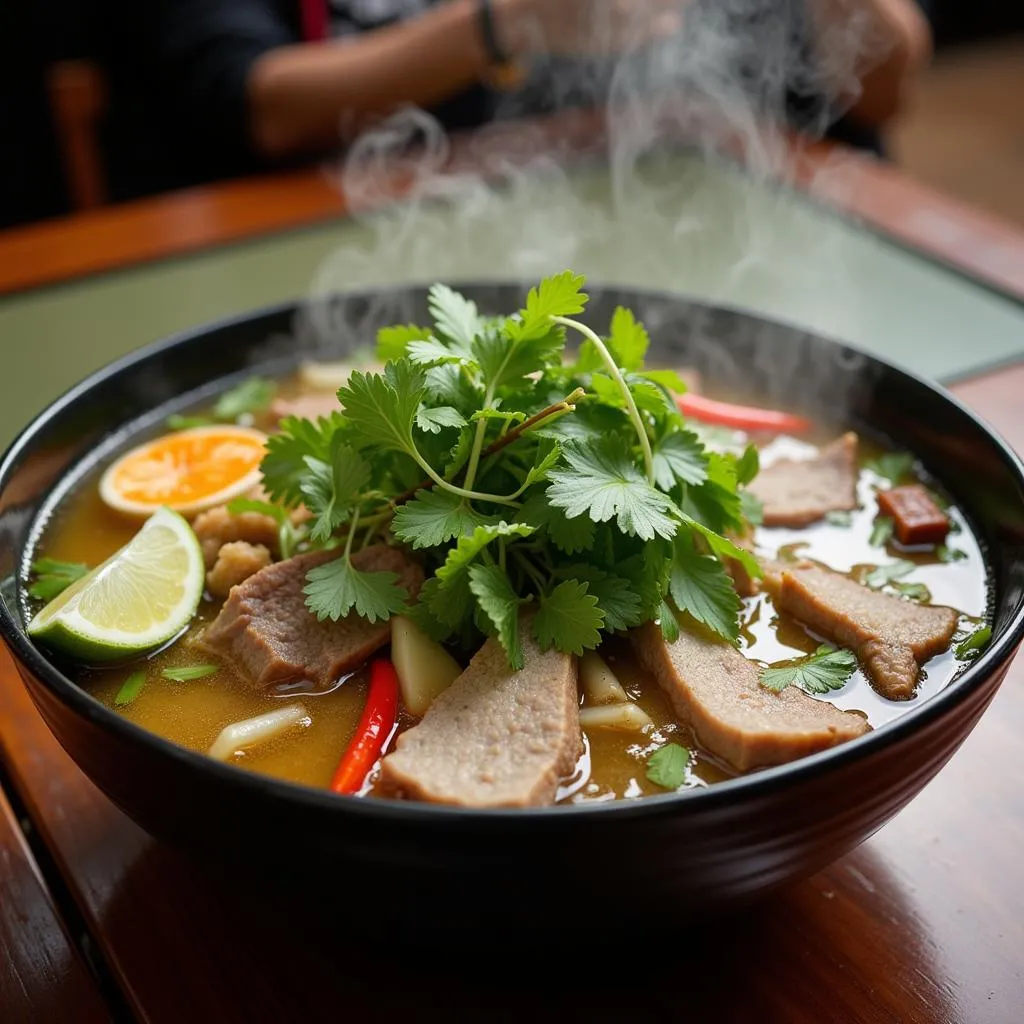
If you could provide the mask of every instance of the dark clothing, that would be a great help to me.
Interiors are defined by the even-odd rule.
[[[267,51],[301,41],[309,35],[309,0],[102,0],[110,9],[107,53],[103,56],[111,84],[111,104],[104,136],[112,198],[119,199],[250,173],[264,166],[248,135],[247,80],[254,62]],[[422,12],[433,0],[318,0],[329,4],[325,21],[329,35],[355,35]],[[793,125],[823,132],[832,119],[813,89],[781,78],[785,95],[767,97],[769,113],[785,109]],[[447,128],[475,126],[494,117],[500,100],[484,86],[476,86],[433,111]],[[758,14],[758,31],[785,32],[784,45],[805,54],[807,41],[800,15],[803,0],[771,0],[768,17]],[[528,99],[514,105],[519,112],[551,109],[553,92],[541,80]],[[837,133],[847,141],[877,149],[877,137],[841,122]],[[586,68],[584,98],[597,99],[594,83],[603,77]],[[560,87],[558,103],[579,101]],[[713,11],[717,0],[696,0]],[[756,63],[759,51],[755,46],[750,52]]]

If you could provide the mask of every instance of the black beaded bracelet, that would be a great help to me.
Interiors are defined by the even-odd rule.
[[[508,64],[510,58],[503,50],[498,41],[494,20],[494,15],[491,0],[478,0],[478,7],[480,27],[484,47],[489,60],[494,64],[500,66]]]

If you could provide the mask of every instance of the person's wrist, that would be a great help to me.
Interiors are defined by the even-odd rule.
[[[483,15],[489,19],[492,29],[494,42],[497,52],[505,62],[512,61],[524,56],[527,49],[522,28],[532,0],[477,0],[478,3],[488,3],[488,14]]]

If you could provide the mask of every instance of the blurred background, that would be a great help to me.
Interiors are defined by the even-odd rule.
[[[153,159],[147,172],[134,172],[131,117],[145,101],[146,66],[125,60],[131,34],[140,30],[139,11],[147,7],[114,0],[39,0],[0,6],[0,106],[4,131],[0,135],[0,228],[237,174],[230,159],[205,161],[201,173],[173,165],[177,157],[167,152],[167,174],[152,173]],[[928,11],[935,36],[936,56],[905,116],[889,130],[887,145],[889,156],[917,178],[1022,225],[1024,218],[1024,4],[1009,0],[931,0]]]

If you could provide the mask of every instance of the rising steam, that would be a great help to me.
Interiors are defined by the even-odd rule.
[[[325,354],[368,344],[367,325],[411,318],[403,297],[384,291],[367,305],[336,297],[361,286],[402,282],[526,280],[569,267],[588,275],[588,291],[600,283],[663,289],[728,305],[747,305],[773,312],[780,289],[801,288],[809,322],[815,322],[818,302],[856,307],[858,300],[835,253],[822,246],[813,218],[776,183],[790,179],[793,168],[786,128],[798,128],[808,138],[820,137],[858,95],[858,73],[883,55],[882,45],[857,0],[698,0],[679,3],[680,28],[670,36],[650,41],[651,15],[664,13],[665,0],[639,0],[615,58],[572,60],[554,56],[538,59],[524,89],[501,100],[495,121],[471,140],[450,140],[436,119],[420,109],[403,109],[353,142],[335,175],[352,215],[343,244],[320,266],[301,320],[301,343]],[[691,347],[705,346],[708,358],[727,358],[698,321],[686,325]],[[596,53],[613,49],[609,19],[596,18],[590,28]],[[579,118],[559,122],[558,111],[596,108],[604,113],[586,124],[582,141]],[[516,118],[539,111],[556,116],[547,126],[523,128]],[[402,203],[390,203],[396,183],[405,189]],[[765,374],[791,373],[794,367],[763,367]],[[590,160],[579,160],[581,140],[590,150]],[[747,169],[743,175],[730,166],[739,158]],[[777,243],[784,220],[786,244]],[[708,163],[727,165],[709,174]]]

